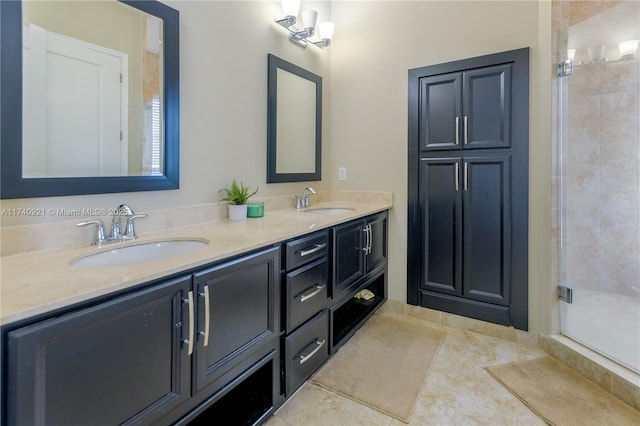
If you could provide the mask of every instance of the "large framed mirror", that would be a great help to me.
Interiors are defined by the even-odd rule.
[[[2,66],[0,117],[1,123],[1,199],[174,189],[179,188],[179,12],[157,1],[122,0],[90,1],[30,1],[0,1],[1,68]]]
[[[273,55],[268,54],[268,133],[267,156],[267,183],[310,181],[321,181],[321,139],[322,117],[322,77]]]

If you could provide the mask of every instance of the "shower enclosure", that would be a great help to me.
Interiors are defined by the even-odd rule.
[[[640,1],[553,1],[554,62],[559,62],[558,77],[554,81],[554,168],[553,187],[554,245],[557,262],[555,276],[559,286],[571,289],[573,302],[561,302],[561,333],[634,371],[640,372],[640,206],[639,75]]]

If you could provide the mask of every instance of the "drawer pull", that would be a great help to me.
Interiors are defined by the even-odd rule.
[[[326,247],[326,243],[321,243],[323,244],[316,244],[313,248],[306,250],[304,250],[300,251],[300,256],[303,257],[317,252],[325,248]]]
[[[310,299],[320,293],[324,289],[326,288],[326,285],[322,284],[324,285],[316,285],[314,286],[315,290],[310,293],[306,294],[302,293],[300,295],[296,296],[299,300],[299,302],[304,302]]]
[[[320,340],[316,338],[311,344],[312,345],[316,345],[316,346],[309,354],[305,355],[298,355],[297,357],[299,360],[299,364],[301,365],[303,364],[311,358],[325,345],[326,341],[326,339]]]

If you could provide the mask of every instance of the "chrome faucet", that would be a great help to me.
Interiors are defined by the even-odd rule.
[[[85,226],[95,224],[96,226],[96,235],[91,244],[100,246],[104,243],[110,243],[119,242],[127,240],[132,240],[136,238],[133,220],[139,218],[147,217],[147,214],[135,214],[131,208],[125,204],[121,204],[115,211],[112,217],[112,221],[109,235],[105,236],[104,226],[101,220],[87,221],[76,224],[76,226]],[[123,234],[122,231],[121,221],[122,217],[126,217],[125,231]]]
[[[294,196],[296,200],[296,208],[299,209],[309,207],[310,203],[309,198],[309,194],[315,194],[316,192],[312,187],[308,187],[303,190],[303,191],[301,195],[296,195]]]
[[[147,217],[147,214],[135,214],[129,206],[125,204],[120,204],[112,217],[111,231],[108,240],[113,241],[132,240],[136,238],[133,222],[134,219]],[[122,231],[121,220],[122,216],[126,218],[125,229],[124,234]]]

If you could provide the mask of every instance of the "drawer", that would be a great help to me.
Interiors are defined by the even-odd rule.
[[[295,332],[288,336],[285,340],[285,374],[286,396],[288,397],[299,387],[325,362],[328,357],[328,315],[326,309]]]
[[[328,263],[325,257],[302,267],[286,275],[286,326],[287,333],[292,331],[320,311],[327,307],[328,303]]]
[[[326,256],[328,252],[328,241],[327,232],[323,231],[292,241],[285,244],[285,267],[287,271],[289,271],[297,267],[319,258]]]

